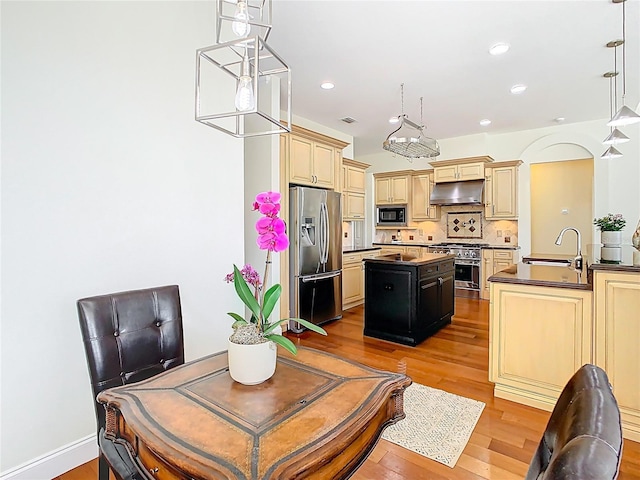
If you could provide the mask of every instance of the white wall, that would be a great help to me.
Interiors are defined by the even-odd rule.
[[[439,140],[441,151],[438,160],[484,155],[489,155],[497,161],[520,159],[524,162],[519,171],[519,205],[518,240],[524,254],[530,253],[530,164],[535,163],[584,158],[590,155],[594,158],[594,196],[593,215],[599,217],[609,213],[622,213],[627,220],[627,225],[623,233],[623,242],[628,245],[640,217],[640,124],[620,128],[632,141],[617,147],[624,155],[621,159],[602,161],[599,156],[607,149],[600,143],[608,134],[607,119],[598,120],[495,135],[483,134]],[[372,190],[374,186],[372,173],[386,171],[430,168],[428,159],[417,159],[410,162],[403,157],[395,156],[381,149],[379,154],[358,157],[357,160],[371,164],[367,177],[367,188]],[[373,199],[367,202],[369,223],[367,232],[372,239],[374,212]],[[599,241],[599,235],[594,228],[593,235],[594,242]]]
[[[231,324],[226,312],[241,309],[241,304],[222,279],[235,259],[242,259],[245,209],[243,201],[243,142],[194,121],[195,49],[214,43],[214,2],[2,2],[2,63],[1,372],[2,377],[0,471],[6,471],[96,432],[90,385],[75,306],[77,298],[103,293],[177,283],[181,290],[187,359],[224,349]]]

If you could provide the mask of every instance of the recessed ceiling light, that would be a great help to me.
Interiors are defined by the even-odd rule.
[[[565,121],[565,117],[556,117],[555,119],[554,117],[554,122],[559,123],[561,123]]]
[[[394,116],[389,119],[389,123],[398,123],[400,118],[399,116]]]
[[[321,84],[321,88],[329,90],[330,89],[332,89],[336,86],[331,82],[324,82]]]
[[[510,46],[508,44],[500,42],[490,47],[489,52],[492,55],[500,55],[505,53],[509,50]]]
[[[512,94],[520,94],[524,92],[527,88],[527,86],[522,84],[515,84],[517,85],[513,85],[510,90]]]
[[[487,119],[483,119],[478,123],[482,126],[487,126],[491,124],[492,123],[491,120]]]

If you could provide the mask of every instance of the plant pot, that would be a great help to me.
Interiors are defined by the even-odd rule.
[[[229,372],[232,378],[237,382],[246,385],[257,385],[269,379],[275,373],[277,354],[277,347],[275,343],[271,341],[264,342],[259,344],[249,345],[238,344],[228,341],[228,354]]]
[[[601,260],[607,262],[620,262],[622,257],[621,247],[602,246],[601,249]]]
[[[601,231],[601,243],[606,247],[613,247],[621,245],[622,231]]]

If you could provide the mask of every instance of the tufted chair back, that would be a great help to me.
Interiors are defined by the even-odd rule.
[[[79,319],[93,392],[99,442],[105,441],[101,436],[101,430],[105,424],[105,409],[95,398],[102,390],[142,380],[184,363],[182,316],[178,285],[128,291],[80,299],[77,303]],[[108,468],[100,456],[100,480],[108,480]],[[133,474],[128,477],[119,475],[123,478],[138,478]]]
[[[605,480],[617,478],[619,469],[622,450],[622,437],[620,412],[606,374],[602,369],[594,365],[587,364],[580,368],[569,381],[563,390],[554,408],[538,448],[531,463],[525,480],[563,480],[567,479],[584,480]]]

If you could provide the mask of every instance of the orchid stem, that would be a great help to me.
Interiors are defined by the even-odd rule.
[[[271,250],[267,250],[267,257],[265,263],[265,270],[263,278],[262,287],[262,297],[260,301],[260,317],[258,320],[258,326],[261,332],[263,330],[262,326],[266,319],[263,319],[263,314],[264,302],[266,290],[265,286],[266,286],[269,270],[271,263]]]

